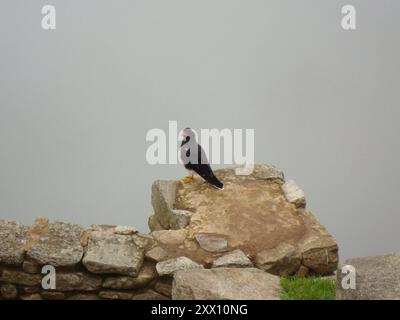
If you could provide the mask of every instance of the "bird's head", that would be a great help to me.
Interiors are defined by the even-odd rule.
[[[179,134],[182,138],[182,140],[186,142],[190,140],[195,141],[195,135],[194,131],[190,128],[185,128],[181,130]]]

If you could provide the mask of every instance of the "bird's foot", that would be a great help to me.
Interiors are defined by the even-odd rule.
[[[193,182],[193,176],[189,176],[191,175],[184,177],[181,181],[184,183],[189,183]]]

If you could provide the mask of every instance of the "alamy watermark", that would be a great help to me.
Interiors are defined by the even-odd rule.
[[[254,149],[255,129],[230,129],[226,128],[221,130],[215,129],[201,129],[199,135],[195,130],[191,129],[194,134],[194,138],[202,147],[210,164],[235,164],[244,166],[236,169],[236,175],[248,175],[252,173],[254,168],[254,161],[255,153]],[[178,126],[177,121],[169,121],[168,129],[168,133],[159,128],[154,128],[149,130],[146,135],[146,141],[151,142],[146,151],[146,160],[150,165],[161,164],[175,164],[179,163],[184,164],[180,156],[179,144],[184,138],[178,132]],[[198,159],[190,159],[195,161]],[[220,157],[223,153],[223,158]]]

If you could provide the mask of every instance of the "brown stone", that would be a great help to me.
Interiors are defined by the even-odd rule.
[[[162,277],[160,277],[157,281],[154,286],[154,290],[159,293],[165,296],[170,297],[171,297],[172,285],[172,281],[173,281],[172,277],[166,276]]]
[[[76,294],[67,298],[67,300],[99,300],[99,297],[97,295],[93,294]]]
[[[27,273],[17,269],[5,268],[4,268],[1,275],[0,280],[5,282],[18,284],[28,286],[32,286],[39,285],[41,282],[41,276],[39,275],[35,275]]]
[[[255,263],[257,267],[267,272],[278,275],[285,276],[292,275],[296,273],[300,267],[301,261],[301,257],[299,253],[294,246],[284,243],[271,249],[267,249],[263,250],[256,255],[255,259]]]
[[[72,272],[60,271],[56,273],[56,289],[59,291],[92,291],[97,290],[101,288],[102,278],[96,275],[84,272]]]
[[[22,301],[23,300],[43,300],[40,294],[36,293],[32,294],[26,295],[24,295],[20,297]]]
[[[4,220],[0,220],[0,264],[3,264],[13,266],[18,266],[22,264],[24,258],[25,248],[27,240],[28,229],[27,227],[11,221]]]
[[[143,293],[135,294],[132,299],[133,300],[170,300],[169,298],[162,295],[152,290],[148,290],[144,292]]]
[[[40,267],[37,263],[30,261],[24,261],[22,265],[22,269],[26,272],[28,273],[35,274],[40,272]]]
[[[65,294],[63,292],[51,291],[42,291],[41,294],[42,298],[46,300],[64,300],[65,298]]]
[[[145,253],[145,257],[151,260],[158,262],[165,260],[168,260],[166,259],[170,258],[168,252],[159,246],[156,246]]]
[[[104,280],[102,285],[104,288],[117,289],[136,289],[141,288],[147,285],[157,276],[154,264],[146,262],[143,265],[137,277],[120,276],[116,276],[108,277]]]
[[[16,299],[18,295],[18,293],[17,289],[15,285],[6,283],[7,284],[0,285],[0,291],[1,295],[0,296],[6,299]]]
[[[132,293],[120,291],[108,290],[106,291],[104,290],[99,292],[99,297],[103,299],[118,300],[128,300],[132,299],[133,295]]]

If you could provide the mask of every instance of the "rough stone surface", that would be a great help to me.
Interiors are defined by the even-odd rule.
[[[147,290],[146,292],[140,293],[133,296],[132,300],[168,300],[170,299],[152,290]]]
[[[222,236],[215,234],[199,233],[195,235],[195,238],[199,244],[201,248],[207,251],[212,252],[222,252],[227,250],[228,246],[228,241]]]
[[[158,217],[168,214],[166,207],[192,212],[190,222],[185,228],[177,241],[169,241],[175,237],[170,230],[166,231],[166,235],[160,245],[171,257],[187,256],[194,261],[207,266],[211,265],[214,260],[219,257],[222,251],[242,250],[246,256],[253,258],[261,251],[274,249],[283,244],[293,246],[295,252],[294,257],[300,257],[304,260],[304,265],[314,274],[330,274],[336,269],[338,260],[338,249],[335,240],[318,221],[311,212],[304,208],[298,208],[288,201],[282,188],[284,182],[282,172],[274,167],[266,165],[256,165],[253,174],[246,176],[235,176],[235,168],[216,170],[217,177],[225,183],[225,190],[217,191],[200,180],[195,178],[191,183],[172,182],[158,183],[153,200],[153,206]],[[289,268],[285,267],[283,270],[276,269],[274,273],[286,275]],[[205,239],[212,237],[221,241],[199,241],[199,235]],[[297,273],[296,268],[291,269],[292,274]],[[160,192],[160,186],[164,186],[164,192]],[[157,231],[152,234],[162,234],[163,231]],[[295,266],[301,267],[295,258]]]
[[[155,268],[154,264],[148,263],[144,263],[137,277],[119,276],[107,277],[103,282],[103,287],[113,289],[136,289],[141,288],[149,284],[153,280],[154,280],[157,274]]]
[[[294,204],[298,208],[306,206],[306,202],[305,195],[302,189],[297,185],[295,181],[291,180],[289,180],[282,185],[282,189],[284,193],[286,198],[289,202]]]
[[[49,264],[55,267],[73,266],[80,262],[83,254],[83,249],[80,243],[80,238],[84,230],[81,226],[74,224],[59,222],[49,223],[48,229],[45,232],[40,234],[40,238],[27,250],[27,256],[41,265]]]
[[[185,227],[189,224],[190,220],[191,212],[186,210],[176,209],[172,207],[174,203],[176,194],[175,194],[178,181],[162,181],[158,180],[153,183],[152,188],[152,203],[154,210],[155,214],[151,221],[149,218],[149,226],[152,231],[158,229],[157,226],[160,226],[164,229],[180,229]]]
[[[57,290],[65,292],[66,291],[91,291],[100,290],[102,282],[102,278],[96,275],[90,274],[86,272],[74,272],[60,271],[56,273],[56,282]]]
[[[172,285],[172,277],[167,276],[163,276],[158,279],[154,286],[154,290],[159,293],[165,296],[170,297],[171,297]]]
[[[400,254],[389,254],[385,255],[348,259],[338,268],[337,275],[337,281],[336,298],[346,300],[400,300]],[[354,266],[356,273],[356,286],[355,290],[342,288],[342,283],[343,277],[347,275],[342,273],[342,266],[349,265]]]
[[[43,300],[40,294],[36,293],[34,293],[32,294],[20,296],[21,300]]]
[[[108,273],[113,273],[132,276],[136,276],[138,274],[144,258],[144,251],[134,240],[133,236],[115,234],[106,230],[95,230],[97,231],[92,231],[89,237],[86,252],[82,262],[87,269],[92,272],[101,274]]]
[[[213,269],[199,269],[179,271],[175,273],[173,282],[172,295],[173,300],[187,300],[191,299],[212,300],[270,300],[275,300],[279,299],[281,290],[280,286],[279,277],[278,277],[255,268],[217,268]]]
[[[139,232],[138,231],[138,230],[130,226],[116,226],[114,230],[115,235],[116,234],[123,235],[131,235]]]
[[[103,299],[118,300],[128,300],[132,299],[133,295],[132,293],[128,292],[111,290],[107,290],[107,291],[104,290],[99,292],[99,297]]]
[[[39,275],[35,275],[23,272],[23,271],[17,269],[5,268],[4,268],[2,272],[0,277],[0,281],[22,285],[28,286],[32,286],[39,285],[41,282],[41,276]]]
[[[0,264],[11,265],[18,266],[22,264],[24,257],[24,248],[27,242],[27,234],[28,228],[15,222],[3,220],[0,220]]]
[[[24,261],[22,265],[22,269],[26,272],[28,273],[35,274],[40,272],[40,268],[38,264],[34,262],[30,261]]]
[[[151,260],[158,262],[165,260],[169,258],[168,253],[167,251],[166,251],[162,248],[158,246],[156,246],[145,253],[145,257]]]
[[[250,260],[241,250],[237,249],[222,256],[216,259],[213,263],[212,267],[253,267],[253,263]]]
[[[301,256],[294,246],[287,244],[281,244],[271,249],[267,249],[263,250],[256,255],[255,262],[257,267],[267,272],[278,275],[284,276],[291,275],[298,271],[300,267],[301,261]]]
[[[6,299],[13,299],[17,298],[18,294],[18,292],[16,286],[12,284],[6,283],[2,285],[0,285],[0,297],[2,297]]]
[[[42,298],[46,300],[64,300],[66,298],[64,293],[63,292],[51,291],[43,291],[41,294]]]
[[[177,271],[180,270],[185,270],[197,268],[203,268],[203,266],[197,263],[186,257],[180,257],[172,259],[156,263],[156,267],[157,271],[160,276],[167,275],[171,275]]]
[[[75,294],[77,295],[73,295],[67,298],[67,300],[100,300],[100,299],[97,295],[93,294]]]

